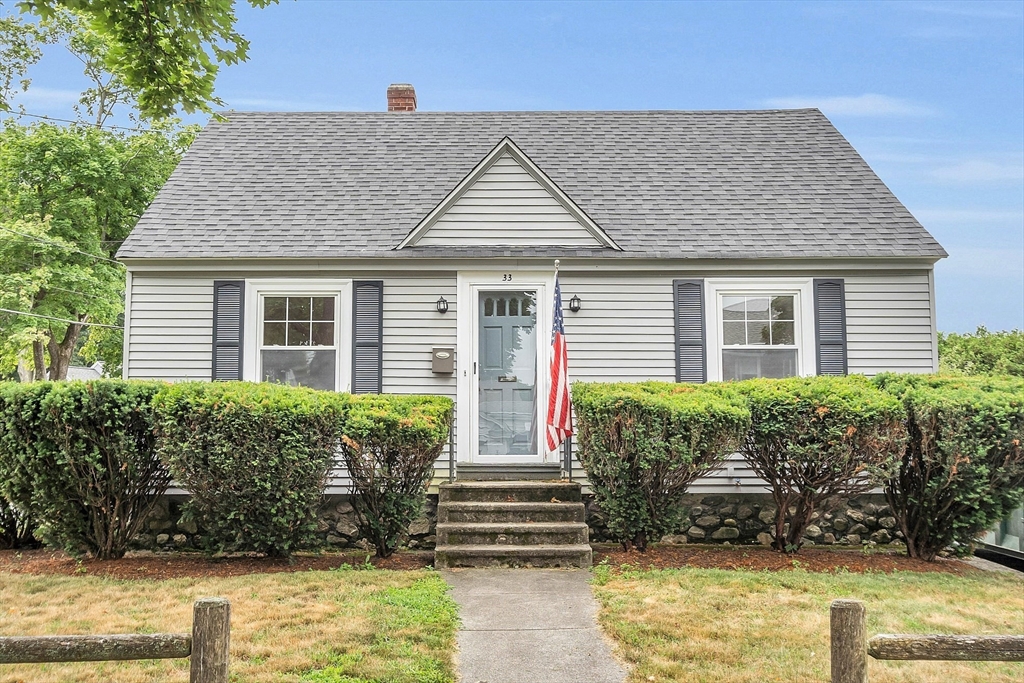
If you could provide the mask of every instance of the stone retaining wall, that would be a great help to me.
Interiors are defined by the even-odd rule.
[[[769,494],[745,494],[741,495],[692,495],[685,498],[686,516],[680,528],[663,539],[663,543],[720,543],[769,545],[774,537],[774,522],[777,509]],[[902,535],[883,496],[879,494],[869,494],[841,501],[829,511],[812,513],[812,524],[808,527],[804,540],[806,544],[882,545],[891,543],[902,545]],[[607,518],[591,496],[587,503],[587,523],[591,528],[591,542],[610,541],[606,525]]]
[[[133,539],[132,546],[136,549],[156,550],[197,549],[202,548],[203,529],[195,521],[183,519],[183,508],[188,496],[164,496],[158,503],[146,523],[144,530]],[[371,550],[370,544],[361,537],[356,522],[356,515],[347,495],[327,496],[320,512],[317,532],[321,547],[325,549],[337,549],[356,548]],[[434,548],[435,537],[437,495],[430,495],[427,500],[422,515],[411,523],[406,543],[407,547],[415,549]]]
[[[688,495],[683,501],[687,509],[684,523],[672,534],[663,539],[664,543],[695,543],[770,544],[774,536],[775,506],[769,494],[746,494],[742,495]],[[804,538],[807,544],[882,545],[891,543],[902,546],[902,535],[882,495],[870,494],[842,501],[830,512],[816,512]],[[164,496],[147,522],[145,530],[133,539],[133,548],[153,550],[200,549],[203,531],[194,521],[182,519],[185,496]],[[354,511],[348,496],[328,496],[320,512],[318,530],[321,547],[326,549],[371,548],[360,536]],[[414,549],[432,549],[435,544],[437,494],[428,496],[422,515],[411,523],[405,546]],[[591,542],[611,542],[606,526],[607,519],[592,496],[584,496]]]

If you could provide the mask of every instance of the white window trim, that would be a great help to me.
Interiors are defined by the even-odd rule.
[[[797,342],[797,368],[800,376],[811,376],[816,374],[816,360],[813,291],[813,278],[716,278],[705,280],[705,294],[707,361],[707,381],[722,381],[722,338],[723,322],[721,308],[722,297],[732,295],[752,295],[764,294],[795,295],[794,305],[795,335]]]
[[[298,279],[247,279],[245,283],[245,322],[243,336],[243,381],[260,381],[260,352],[262,345],[262,298],[268,296],[319,296],[334,295],[339,297],[335,312],[335,324],[337,363],[336,389],[340,392],[349,392],[351,387],[352,329],[352,280]]]

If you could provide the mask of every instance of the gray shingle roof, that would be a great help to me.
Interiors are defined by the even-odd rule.
[[[944,257],[945,251],[888,189],[853,148],[818,110],[647,112],[287,113],[227,112],[228,122],[211,122],[200,135],[119,252],[120,257],[312,257],[532,255],[599,255],[611,257],[732,258],[783,257]],[[507,135],[617,243],[624,251],[544,248],[447,249],[413,247],[395,251],[397,244]]]

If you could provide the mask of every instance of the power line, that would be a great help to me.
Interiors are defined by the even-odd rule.
[[[54,245],[76,253],[124,267],[126,267],[124,264],[116,260],[79,250],[62,243],[49,240],[33,235],[13,230],[4,226],[0,226],[2,230],[43,243]]]
[[[84,326],[99,327],[124,330],[123,326],[69,320],[50,316],[3,308],[0,308],[0,312],[8,313],[25,316],[50,320]]]
[[[132,128],[108,124],[102,124],[98,125],[78,120],[73,120],[54,117],[43,115],[39,115],[22,112],[4,112],[11,116],[20,117],[29,117],[47,121],[61,122],[65,123],[78,124],[91,127],[105,128],[122,130],[130,132],[144,132],[149,129],[144,129],[140,127]]]

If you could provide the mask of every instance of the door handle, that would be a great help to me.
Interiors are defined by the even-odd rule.
[[[507,375],[498,377],[498,382],[518,382],[517,376],[513,375]]]

